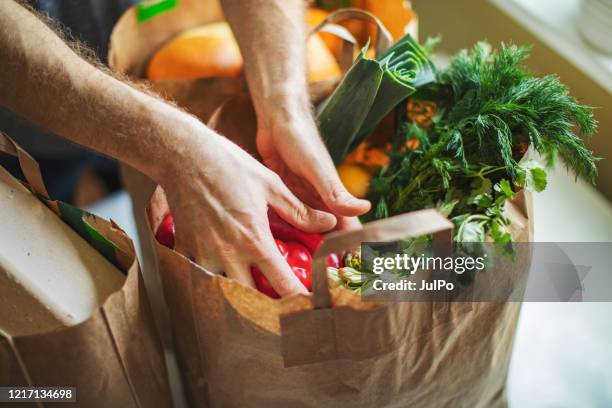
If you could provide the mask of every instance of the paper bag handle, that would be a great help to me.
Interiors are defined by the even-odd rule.
[[[424,209],[365,224],[362,230],[343,232],[333,232],[326,235],[322,244],[313,256],[312,277],[312,289],[313,305],[315,309],[331,308],[332,304],[326,268],[326,256],[332,252],[339,252],[355,248],[363,242],[383,242],[415,237],[434,233],[434,242],[451,243],[452,237],[453,223],[443,216],[436,209]]]
[[[392,43],[392,37],[390,33],[381,21],[375,16],[367,11],[350,8],[336,10],[330,14],[316,26],[311,30],[310,35],[320,32],[328,33],[336,36],[343,40],[343,45],[339,61],[341,72],[346,73],[354,61],[354,53],[357,46],[357,41],[353,35],[344,27],[336,23],[348,20],[359,20],[373,24],[377,27],[377,31],[375,49],[377,55],[386,50]]]
[[[17,157],[22,172],[31,190],[38,195],[45,199],[49,199],[49,195],[45,186],[39,166],[35,159],[31,156],[6,134],[0,132],[0,151],[7,153],[13,156]]]

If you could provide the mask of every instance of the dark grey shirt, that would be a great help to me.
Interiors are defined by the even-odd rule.
[[[71,37],[80,41],[92,49],[100,60],[105,63],[107,62],[108,45],[112,28],[126,9],[140,1],[138,0],[27,0],[33,8],[57,21],[60,25]],[[28,151],[38,158],[55,158],[59,159],[73,157],[79,154],[81,149],[74,145],[46,132],[36,129],[0,106],[0,129],[12,137]]]

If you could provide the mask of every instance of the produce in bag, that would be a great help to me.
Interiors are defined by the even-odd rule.
[[[367,196],[369,186],[372,176],[371,170],[365,165],[359,164],[345,163],[338,167],[338,173],[340,178],[349,192],[356,197],[363,198]]]
[[[208,271],[183,256],[156,243],[155,247],[175,337],[177,354],[190,403],[195,406],[215,405],[224,406],[425,406],[439,405],[486,406],[503,406],[505,377],[520,303],[485,304],[400,302],[378,303],[366,302],[355,292],[326,285],[325,270],[320,267],[313,269],[313,296],[296,295],[277,301],[245,287],[238,282]],[[434,210],[423,210],[364,225],[364,230],[331,234],[323,243],[326,252],[343,251],[367,241],[389,241],[431,233],[443,232],[447,243],[453,225]],[[148,207],[148,221],[154,232],[168,209],[162,191],[158,188]],[[527,204],[514,206],[518,239],[531,237],[531,207]],[[528,260],[520,260],[507,275],[521,276],[527,268]],[[214,129],[233,140],[240,128],[227,129],[222,126]],[[312,262],[320,266],[326,257],[320,253]],[[419,339],[423,347],[414,347],[414,339]],[[393,394],[388,392],[389,384],[396,384]],[[242,392],[236,392],[235,382],[240,382]],[[228,103],[223,109],[229,113],[233,108]],[[357,258],[352,255],[346,262],[354,263]],[[351,278],[348,270],[341,277]]]
[[[187,30],[173,39],[153,55],[147,69],[147,78],[153,80],[176,79],[188,79],[202,77],[231,77],[240,75],[243,63],[239,48],[233,36],[230,26],[225,22],[215,22]]]
[[[591,108],[580,104],[556,76],[536,77],[528,72],[522,63],[528,56],[529,48],[503,44],[498,51],[493,51],[487,43],[479,43],[469,52],[464,50],[455,57],[448,68],[437,73],[437,81],[421,88],[405,105],[405,118],[400,125],[389,155],[391,161],[372,182],[370,196],[376,205],[371,218],[376,219],[421,208],[436,206],[449,215],[473,212],[491,217],[518,188],[525,188],[531,191],[542,191],[546,186],[546,170],[534,160],[521,160],[530,146],[543,156],[548,166],[552,166],[557,156],[561,156],[569,169],[593,183],[597,173],[594,156],[574,130],[574,125],[583,135],[590,136],[597,129]],[[503,225],[502,219],[487,219],[486,230],[492,232]],[[421,106],[432,104],[436,107],[427,121],[420,116]],[[466,230],[466,236],[457,237],[462,241],[470,238]]]
[[[475,45],[472,50],[458,52],[447,68],[436,72],[435,80],[413,84],[413,89],[406,88],[396,110],[397,125],[395,134],[389,135],[390,145],[383,151],[389,160],[376,167],[366,195],[373,203],[373,209],[362,218],[366,221],[380,219],[425,208],[436,208],[455,223],[454,240],[460,243],[479,243],[491,238],[501,252],[511,255],[513,250],[510,222],[504,213],[505,204],[512,200],[520,189],[535,192],[545,190],[547,183],[546,168],[533,159],[524,158],[529,149],[537,151],[545,160],[548,167],[553,165],[557,156],[561,156],[569,170],[591,182],[595,180],[597,158],[586,148],[580,135],[591,136],[597,125],[590,107],[579,104],[555,75],[537,77],[529,72],[523,64],[528,55],[529,47],[502,44],[499,50],[493,50],[489,44],[482,42]],[[361,116],[354,118],[354,123],[366,122],[366,130],[381,122],[365,111],[371,106],[370,100],[362,97],[358,88],[359,80],[347,76],[343,82],[348,92],[331,94],[336,103],[329,108],[320,129],[332,155],[339,160],[367,135],[355,138],[351,133],[333,131],[346,124],[342,106],[352,99],[351,111]],[[341,177],[348,186],[355,182],[345,176],[347,166],[366,166],[367,141],[359,146],[339,168]],[[376,98],[392,101],[401,98],[394,93],[379,88]],[[368,80],[376,87],[376,76]],[[463,277],[469,281],[473,274],[467,274]],[[417,55],[427,55],[423,48]],[[354,66],[364,60],[361,55]],[[395,64],[403,64],[401,57]]]
[[[317,108],[317,119],[320,131],[335,165],[342,163],[348,153],[361,144],[391,110],[410,95],[415,92],[416,88],[434,80],[433,67],[425,52],[410,35],[406,35],[392,46],[373,59],[366,57],[369,44],[365,46],[334,92]]]
[[[167,213],[164,217],[156,233],[156,238],[158,242],[165,246],[169,248],[174,248],[175,231],[175,227],[172,213]]]
[[[311,282],[312,257],[322,243],[323,234],[310,233],[297,229],[283,220],[274,211],[268,210],[268,221],[279,252],[283,255],[293,272],[308,291],[312,291]],[[157,241],[168,248],[174,248],[175,227],[172,214],[168,212],[163,218],[155,234]],[[257,290],[275,299],[281,298],[260,269],[252,266],[251,271]],[[340,255],[331,252],[327,257],[327,265],[331,267],[340,267]]]
[[[152,57],[147,69],[147,78],[153,80],[191,79],[211,77],[238,77],[242,72],[243,62],[238,45],[227,22],[214,22],[186,30],[160,48]],[[306,46],[306,58],[308,66],[308,78],[311,83],[341,76],[341,72],[335,57],[317,33],[309,37]],[[313,25],[328,13],[321,10],[308,10],[306,21]]]
[[[296,276],[308,291],[312,291],[311,280],[312,255],[304,246],[296,242],[286,242],[286,243],[276,238],[275,242],[279,251],[284,257]],[[261,292],[272,298],[278,299],[280,296],[273,288],[268,280],[260,269],[256,267],[251,267],[252,275],[254,279],[256,288]]]

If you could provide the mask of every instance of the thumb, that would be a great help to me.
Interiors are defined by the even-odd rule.
[[[364,214],[370,209],[371,205],[369,201],[357,198],[350,194],[341,181],[331,157],[319,135],[313,122],[310,133],[313,137],[298,139],[302,144],[290,144],[288,150],[282,150],[283,148],[287,149],[287,144],[281,145],[281,156],[291,171],[303,178],[316,190],[326,207],[336,216],[356,216]],[[307,139],[310,143],[303,143]],[[298,152],[297,146],[301,146]]]
[[[280,217],[287,222],[302,231],[315,233],[328,231],[335,227],[336,221],[336,217],[329,213],[324,211],[314,209],[305,204],[294,195],[284,183],[279,181],[272,189],[273,193],[272,197],[269,197],[269,206],[273,208]]]
[[[311,183],[321,197],[323,201],[332,213],[342,216],[352,217],[361,215],[369,211],[371,205],[369,201],[357,198],[348,192],[339,177],[337,172],[330,159],[328,166],[313,166],[304,172],[303,176]]]

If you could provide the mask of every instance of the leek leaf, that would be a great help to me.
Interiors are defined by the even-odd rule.
[[[366,58],[366,52],[369,45],[365,46],[337,88],[319,108],[317,115],[319,128],[333,161],[337,165],[372,132],[387,114],[402,101],[415,92],[417,88],[435,80],[434,69],[425,52],[410,36],[406,35],[392,46],[374,59]]]
[[[320,131],[335,164],[339,164],[345,157],[357,133],[364,123],[377,95],[383,75],[379,65],[376,61],[365,57],[366,48],[364,48],[343,79],[333,93],[320,107],[317,117]]]

